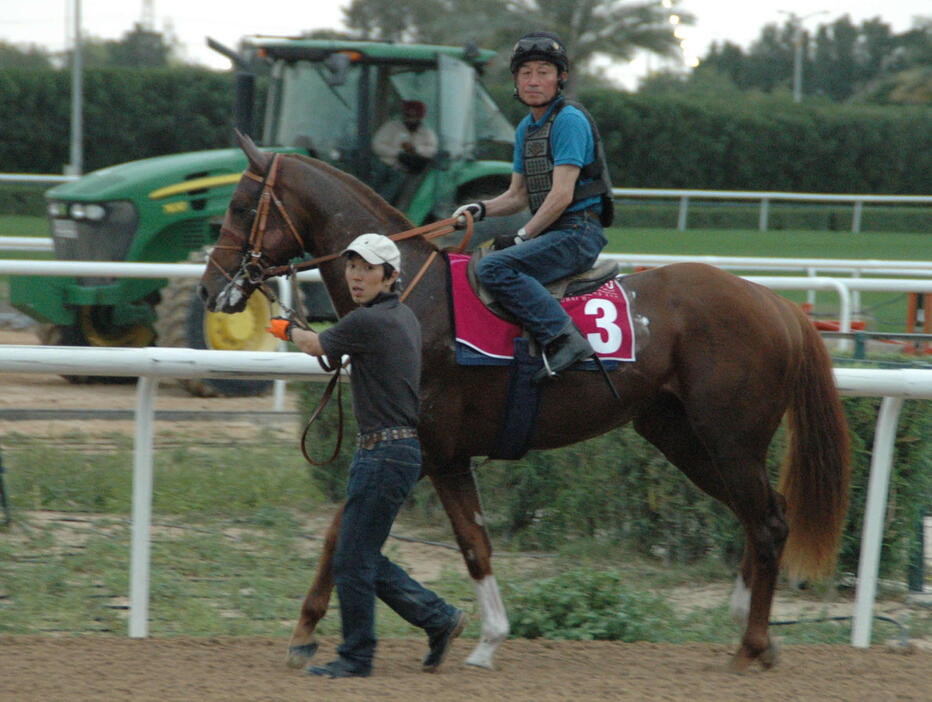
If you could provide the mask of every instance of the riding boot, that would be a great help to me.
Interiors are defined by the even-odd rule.
[[[569,321],[555,338],[547,344],[542,354],[544,367],[534,375],[533,382],[538,383],[556,376],[561,371],[570,367],[579,362],[589,358],[595,354],[593,349],[587,340],[579,331],[573,322]]]

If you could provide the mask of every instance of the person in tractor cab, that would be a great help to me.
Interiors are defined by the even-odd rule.
[[[438,141],[436,133],[423,122],[426,112],[426,104],[416,100],[404,100],[402,104],[402,117],[385,122],[373,135],[372,150],[388,169],[381,186],[376,188],[387,201],[401,211],[405,211],[414,197],[427,171],[428,166],[438,151]]]
[[[423,122],[426,112],[426,105],[421,101],[405,99],[402,103],[402,118],[388,121],[379,128],[373,137],[372,150],[387,166],[409,173],[420,173],[438,153],[438,141],[436,133]]]
[[[329,678],[366,677],[371,674],[376,645],[375,622],[375,598],[380,598],[399,615],[428,634],[428,651],[422,662],[422,671],[435,672],[443,661],[453,640],[461,634],[468,616],[413,579],[404,570],[381,553],[396,516],[421,475],[421,451],[417,433],[421,363],[421,329],[415,314],[401,300],[395,286],[401,269],[401,254],[395,243],[384,235],[369,233],[355,238],[345,250],[345,280],[357,308],[320,333],[301,328],[284,318],[272,318],[268,331],[278,338],[291,341],[304,353],[336,359],[348,354],[352,362],[351,383],[353,406],[360,432],[349,473],[346,501],[333,562],[334,581],[339,600],[343,638],[336,661],[306,669],[309,674]]]
[[[510,65],[515,87],[515,97],[529,108],[529,113],[517,126],[511,181],[507,190],[491,200],[463,205],[454,211],[458,226],[464,226],[466,210],[476,222],[486,216],[511,215],[529,207],[532,217],[521,229],[496,236],[493,252],[480,260],[475,275],[501,306],[521,321],[541,347],[544,366],[533,378],[539,383],[595,353],[564,310],[544,286],[552,281],[589,270],[606,244],[603,230],[612,220],[611,185],[597,128],[590,115],[580,104],[566,99],[562,93],[570,69],[566,49],[557,35],[547,32],[534,32],[521,37],[513,48]]]

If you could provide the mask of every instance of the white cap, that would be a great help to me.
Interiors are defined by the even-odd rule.
[[[397,246],[389,237],[375,233],[367,233],[359,236],[350,243],[341,253],[353,252],[359,255],[370,264],[376,265],[385,263],[389,264],[396,270],[400,271],[401,255]]]

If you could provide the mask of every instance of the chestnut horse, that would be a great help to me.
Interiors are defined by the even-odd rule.
[[[740,672],[756,661],[769,668],[777,659],[768,631],[769,615],[780,566],[796,576],[814,579],[832,574],[847,505],[849,472],[847,429],[826,348],[799,307],[766,289],[707,265],[684,262],[618,278],[629,298],[636,331],[637,361],[623,364],[610,374],[622,400],[617,400],[598,372],[565,372],[542,388],[541,412],[530,448],[550,449],[585,440],[630,422],[699,488],[730,508],[743,526],[747,540],[732,602],[734,613],[746,628],[729,667]],[[437,256],[406,300],[422,325],[423,351],[419,436],[423,453],[423,473],[431,480],[446,511],[477,593],[481,619],[481,639],[465,663],[490,668],[495,650],[509,633],[509,624],[491,565],[491,545],[469,459],[492,452],[506,394],[507,367],[464,367],[456,364],[447,289],[448,267]],[[410,229],[410,221],[356,179],[314,159],[261,152],[248,138],[239,137],[249,164],[237,187],[199,287],[200,296],[211,311],[241,311],[266,269],[307,253],[315,257],[339,251],[361,232],[393,234]],[[304,603],[289,648],[289,663],[298,667],[316,651],[315,627],[325,613],[333,587],[332,560],[342,509],[328,532],[316,577]],[[770,485],[764,465],[769,444],[784,415],[788,415],[789,443],[777,490]],[[338,315],[345,315],[354,307],[344,281],[342,261],[337,256],[319,268]],[[400,241],[403,280],[410,281],[436,247],[417,236]]]

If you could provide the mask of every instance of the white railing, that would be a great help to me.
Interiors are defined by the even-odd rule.
[[[875,261],[860,262],[851,259],[852,266],[863,263],[866,268],[874,264],[891,270],[895,270],[924,271],[926,263],[930,265],[930,278],[840,278],[809,276],[744,276],[749,280],[776,290],[835,291],[839,298],[839,327],[841,332],[851,332],[851,319],[859,307],[858,293],[864,291],[932,293],[932,262]],[[53,261],[0,259],[0,275],[98,276],[140,278],[200,278],[204,271],[204,264],[107,262],[89,261]],[[607,254],[602,258],[640,263],[650,257],[637,254]],[[319,271],[299,272],[298,279],[304,281],[320,281]],[[290,285],[280,285],[282,301],[290,306]],[[696,257],[664,257],[685,261],[695,261]],[[740,258],[740,266],[744,267],[754,259]],[[819,259],[798,259],[807,265]],[[841,341],[841,348],[850,348],[850,341]],[[787,266],[795,265],[792,259],[785,259]],[[760,259],[769,263],[778,259]],[[839,260],[831,260],[831,265],[839,264]]]
[[[267,353],[232,351],[210,351],[170,348],[124,349],[118,348],[0,346],[0,371],[12,373],[42,373],[72,375],[138,376],[135,419],[129,636],[139,638],[148,636],[150,537],[153,480],[152,471],[154,408],[158,377],[272,378],[298,380],[312,378],[323,373],[316,360],[301,353]],[[932,370],[886,370],[834,369],[835,380],[843,395],[883,397],[875,433],[858,571],[858,578],[851,643],[856,647],[869,647],[883,529],[897,423],[904,398],[932,399]]]
[[[891,195],[857,194],[805,193],[774,191],[727,191],[691,189],[613,188],[612,194],[615,199],[670,199],[678,201],[677,230],[686,231],[689,205],[692,200],[709,200],[725,202],[746,201],[759,202],[758,229],[765,232],[768,227],[770,204],[776,202],[837,203],[852,204],[852,232],[860,232],[864,204],[899,204],[932,205],[932,195]],[[15,183],[60,183],[75,180],[80,176],[67,175],[0,173],[0,182]]]
[[[677,229],[684,232],[687,228],[688,209],[690,201],[703,199],[723,201],[756,201],[760,203],[758,225],[759,231],[767,231],[770,202],[850,203],[853,207],[851,232],[860,232],[864,204],[903,204],[932,205],[932,195],[890,195],[803,193],[774,191],[725,191],[668,189],[614,188],[612,192],[615,200],[624,198],[655,199],[675,199],[679,201]]]
[[[0,174],[0,183],[20,183],[25,184],[42,183],[57,184],[77,180],[81,176],[73,175],[43,174],[2,173],[1,173]]]

